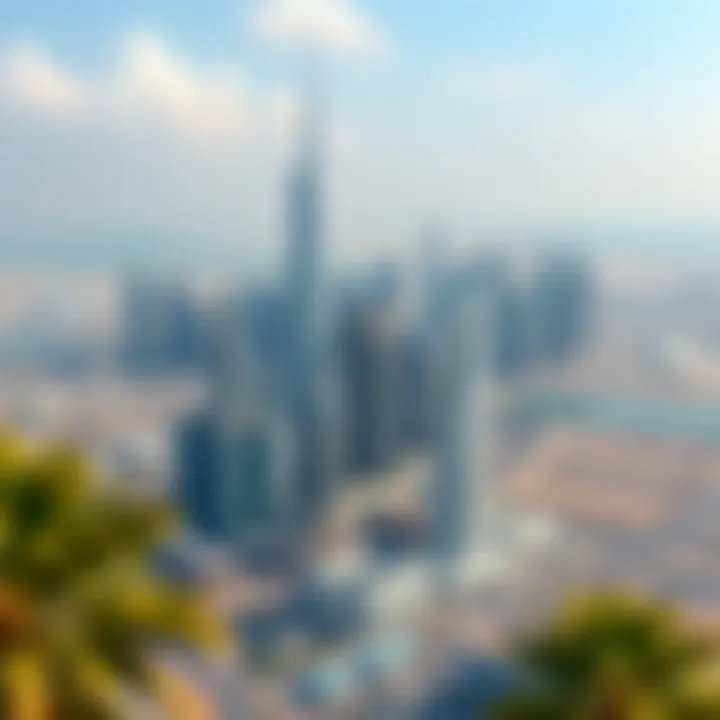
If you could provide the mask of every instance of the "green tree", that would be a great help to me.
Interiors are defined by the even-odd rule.
[[[217,618],[191,590],[155,578],[148,565],[149,555],[174,529],[174,515],[168,507],[132,498],[109,488],[81,454],[66,446],[33,447],[6,430],[0,431],[0,717],[15,720],[102,720],[122,717],[122,698],[127,687],[154,696],[159,686],[158,671],[149,651],[161,645],[177,644],[208,653],[227,652],[227,639]]]
[[[720,717],[720,675],[715,644],[689,632],[677,611],[666,604],[626,593],[600,592],[571,599],[565,603],[545,628],[520,641],[515,649],[516,662],[526,671],[527,685],[524,691],[501,701],[489,715],[497,720],[707,720]]]

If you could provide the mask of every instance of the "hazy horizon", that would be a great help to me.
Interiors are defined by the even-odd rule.
[[[84,0],[57,4],[50,0],[29,0],[0,9],[0,247],[5,257],[77,254],[79,244],[122,258],[140,244],[142,259],[167,249],[157,238],[192,238],[208,256],[233,257],[236,249],[266,265],[283,244],[285,174],[292,154],[298,90],[307,74],[302,59],[308,45],[321,55],[328,255],[330,263],[408,252],[424,223],[436,217],[454,238],[580,235],[609,227],[719,227],[720,141],[715,130],[720,109],[711,91],[720,74],[720,49],[711,30],[720,22],[720,6],[709,0],[615,0],[582,6],[570,0],[519,0],[513,3],[456,0],[442,4],[402,0],[212,0],[201,5],[190,0],[151,0],[109,8]],[[129,246],[120,254],[103,236]]]

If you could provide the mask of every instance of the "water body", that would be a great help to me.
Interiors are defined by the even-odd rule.
[[[549,426],[558,426],[591,431],[619,433],[649,437],[672,438],[711,443],[720,441],[720,405],[708,405],[686,404],[653,398],[636,398],[585,393],[553,392],[529,396],[515,403],[509,410],[507,419],[513,427],[526,431],[536,430]]]

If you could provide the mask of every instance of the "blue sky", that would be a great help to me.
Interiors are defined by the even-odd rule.
[[[367,0],[354,5],[365,19],[385,31],[393,44],[394,60],[420,74],[454,58],[554,58],[571,66],[591,83],[621,90],[636,81],[664,85],[668,72],[715,73],[720,59],[720,5],[713,0],[446,0]],[[167,38],[178,50],[200,63],[237,59],[266,64],[270,50],[256,41],[248,25],[259,4],[257,0],[134,0],[98,2],[94,0],[25,0],[0,6],[0,31],[5,42],[17,37],[36,37],[74,67],[92,70],[110,62],[110,51],[121,35],[137,26],[150,27]]]
[[[563,53],[583,63],[607,66],[609,51],[649,70],[648,53],[674,56],[667,59],[691,60],[697,52],[713,51],[717,38],[720,7],[712,0],[504,0],[449,0],[441,3],[430,0],[370,0],[354,4],[370,22],[385,29],[416,58],[426,56],[437,62],[459,51],[472,54],[495,53]],[[71,0],[61,3],[50,0],[25,0],[21,3],[4,3],[0,11],[4,37],[35,35],[46,40],[53,48],[75,62],[91,64],[100,61],[120,33],[139,24],[154,27],[199,60],[233,54],[249,40],[243,20],[251,17],[258,4],[255,0],[133,0],[99,3],[95,0]]]
[[[340,259],[404,251],[425,219],[438,216],[464,240],[484,235],[550,234],[623,226],[719,226],[720,137],[720,4],[715,0],[129,0],[25,0],[0,5],[0,226],[0,240],[39,239],[61,245],[70,237],[117,244],[119,237],[179,237],[272,258],[281,242],[281,175],[291,149],[296,85],[302,75],[299,46],[309,43],[322,49],[328,110],[328,212],[334,251]]]

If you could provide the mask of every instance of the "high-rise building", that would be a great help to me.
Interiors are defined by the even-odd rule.
[[[288,184],[288,267],[287,271],[288,361],[287,374],[288,396],[291,412],[303,415],[316,401],[316,386],[322,327],[320,299],[322,237],[321,214],[321,162],[319,154],[318,120],[316,108],[308,103],[299,152],[291,169]]]
[[[402,448],[401,421],[400,369],[401,353],[400,337],[391,308],[367,306],[361,303],[348,309],[343,320],[340,335],[341,358],[344,389],[346,429],[345,439],[347,468],[353,473],[370,473],[384,470],[397,459]]]
[[[399,407],[399,420],[401,441],[404,448],[410,450],[426,450],[430,448],[437,431],[437,408],[438,394],[435,349],[433,344],[423,335],[413,333],[403,339],[398,377]]]
[[[225,487],[220,481],[220,439],[216,423],[211,415],[205,411],[191,415],[177,426],[175,438],[176,487],[177,500],[186,525],[199,536],[216,541],[227,541],[229,537],[229,526],[227,514],[228,506],[225,497]]]
[[[125,367],[134,372],[148,373],[198,369],[202,366],[206,358],[205,320],[196,300],[188,288],[178,282],[161,279],[143,279],[133,278],[125,285],[123,295],[123,320],[122,359]]]
[[[273,293],[253,293],[218,320],[208,414],[214,440],[212,474],[208,482],[218,486],[210,494],[226,503],[221,513],[228,538],[245,547],[262,538],[313,527],[326,504],[338,463],[340,418],[336,404],[338,395],[334,376],[329,367],[331,346],[323,313],[321,259],[322,246],[321,173],[317,108],[308,107],[298,154],[291,168],[287,190],[288,212],[288,262],[281,302]]]
[[[210,384],[209,401],[211,413],[221,426],[236,427],[254,419],[266,410],[269,379],[263,359],[259,357],[248,331],[247,324],[235,304],[219,308],[214,318],[212,347],[210,367]]]
[[[243,328],[238,327],[233,311],[217,319],[216,338],[211,387],[207,411],[183,424],[178,435],[179,480],[180,500],[190,525],[202,535],[222,541],[242,553],[273,542],[289,532],[293,499],[292,474],[294,461],[293,440],[284,421],[271,404],[265,375]]]
[[[542,263],[536,279],[535,296],[536,313],[535,318],[537,345],[540,359],[548,363],[557,363],[568,359],[581,349],[588,338],[592,322],[594,283],[591,266],[584,258],[570,253],[553,255],[545,259]]]
[[[443,304],[445,330],[441,338],[440,367],[439,423],[436,445],[435,471],[430,505],[433,511],[434,548],[439,562],[439,582],[445,585],[453,582],[451,574],[459,561],[475,546],[481,532],[490,443],[489,405],[491,388],[494,329],[492,325],[493,310],[490,278],[483,268],[479,267],[465,272],[452,285]]]
[[[321,298],[323,291],[322,255],[323,237],[321,195],[321,171],[319,115],[314,99],[308,99],[298,154],[291,168],[288,187],[288,260],[286,294],[287,343],[285,347],[284,408],[288,415],[295,440],[296,460],[296,520],[301,525],[311,525],[318,517],[330,494],[337,470],[339,418],[336,405],[336,380],[328,363],[331,347],[326,316]]]
[[[185,421],[179,428],[177,442],[179,502],[187,523],[200,537],[219,542],[241,553],[261,548],[263,544],[271,544],[287,534],[292,510],[291,481],[292,443],[281,422],[263,418],[233,426],[221,423],[219,418],[207,413],[201,413]]]
[[[228,488],[228,500],[230,511],[230,530],[235,547],[241,552],[257,550],[276,543],[279,539],[287,536],[290,526],[292,507],[292,440],[279,418],[259,418],[254,422],[223,430],[220,470],[222,481]]]
[[[505,379],[514,379],[532,367],[536,351],[535,324],[535,315],[537,311],[534,297],[530,289],[516,278],[507,278],[498,291],[495,308],[496,316],[496,370],[499,377]]]
[[[236,331],[242,333],[253,350],[259,363],[263,366],[263,371],[272,396],[272,402],[277,403],[281,400],[280,394],[283,387],[283,377],[287,367],[287,353],[288,341],[283,296],[277,289],[260,288],[251,290],[238,299],[238,319]]]

